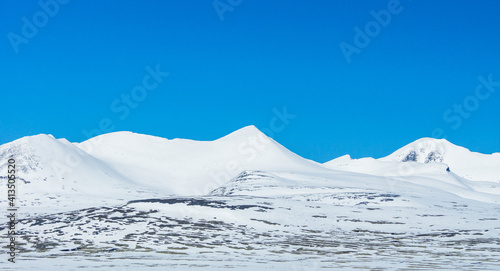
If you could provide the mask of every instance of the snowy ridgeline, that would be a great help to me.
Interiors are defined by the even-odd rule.
[[[46,135],[28,137],[0,146],[0,171],[6,171],[7,157],[15,157],[18,170],[19,235],[21,239],[19,263],[15,266],[0,261],[1,267],[23,270],[39,267],[49,270],[56,260],[64,268],[83,268],[128,270],[131,264],[137,264],[139,269],[148,267],[209,270],[221,268],[251,270],[296,270],[394,268],[493,270],[500,268],[500,156],[474,153],[443,140],[421,139],[404,147],[387,157],[355,159],[345,156],[320,164],[297,156],[250,125],[216,141],[204,142],[180,139],[169,140],[161,138],[124,132],[102,135],[82,143],[73,143]],[[1,237],[6,239],[7,229],[4,225],[0,231]],[[0,182],[5,185],[5,177]]]

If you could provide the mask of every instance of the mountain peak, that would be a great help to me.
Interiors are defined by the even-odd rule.
[[[36,134],[38,135],[26,136],[12,142],[27,142],[32,141],[49,140],[53,140],[56,138],[51,134]]]
[[[217,140],[232,138],[242,138],[257,137],[261,137],[268,138],[267,135],[266,135],[255,126],[254,125],[251,125],[244,127],[233,132]]]
[[[439,139],[426,137],[423,138],[421,138],[407,145],[415,144],[419,145],[423,145],[434,146],[439,145],[449,145],[458,146],[454,144],[443,138]]]
[[[467,149],[458,146],[451,143],[445,139],[421,138],[397,150],[389,156],[379,159],[382,160],[405,162],[418,162],[422,163],[437,162],[443,162],[445,158],[449,152],[462,151],[468,151]]]
[[[54,144],[57,144],[63,140],[59,139],[56,139],[53,135],[49,134],[37,134],[39,135],[26,136],[0,146],[0,154],[4,152],[9,149],[14,150],[14,149],[18,150],[18,154],[22,154],[24,149],[24,153],[28,149],[30,149],[36,146],[54,146]]]

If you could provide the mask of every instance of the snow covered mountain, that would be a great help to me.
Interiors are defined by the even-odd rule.
[[[23,185],[20,193],[24,194],[20,198],[26,212],[31,212],[35,209],[44,210],[43,206],[50,202],[53,207],[53,211],[84,207],[92,197],[101,204],[115,204],[134,199],[170,195],[204,195],[225,184],[245,170],[316,172],[329,171],[320,164],[303,158],[293,153],[261,132],[254,126],[248,126],[214,141],[198,141],[183,139],[169,139],[126,132],[119,132],[101,135],[81,143],[71,143],[64,139],[56,139],[50,135],[40,135],[25,137],[0,146],[0,172],[6,172],[7,161],[9,157],[14,157],[19,168],[18,176]]]
[[[126,176],[142,186],[149,187],[172,194],[191,195],[203,195],[225,184],[244,170],[285,171],[310,172],[325,171],[321,164],[305,159],[293,153],[261,132],[254,126],[248,126],[219,139],[212,141],[197,141],[182,139],[175,139],[169,140],[162,138],[125,132],[107,134],[96,137],[75,146],[102,161],[106,162],[109,166],[122,175]]]
[[[470,180],[479,181],[485,181],[500,182],[500,153],[489,154],[483,154],[469,151],[468,149],[455,145],[444,139],[422,138],[401,148],[390,155],[379,160],[384,161],[408,162],[409,161],[421,163],[430,163],[437,162],[447,164],[453,172],[462,177]]]
[[[16,176],[18,180],[18,199],[24,214],[30,215],[50,210],[45,206],[51,206],[50,211],[55,212],[88,206],[89,199],[102,204],[117,204],[126,199],[132,199],[138,197],[143,193],[149,196],[156,195],[151,191],[145,191],[142,187],[138,186],[126,176],[120,174],[105,162],[90,155],[64,139],[56,139],[52,136],[42,134],[22,138],[0,146],[0,172],[7,172],[7,162],[10,157],[15,158],[17,171]],[[1,179],[1,184],[5,186],[5,179]],[[0,203],[6,200],[1,198]]]
[[[474,181],[500,182],[500,153],[496,153],[488,155],[469,151],[468,149],[455,145],[444,139],[422,138],[397,150],[389,156],[378,159],[369,158],[351,159],[348,155],[337,158],[324,164],[327,168],[370,174],[385,176],[394,176],[417,175],[431,171],[439,172],[450,171],[463,178]]]
[[[443,140],[422,139],[406,146],[387,157],[352,159],[347,155],[322,164],[302,158],[266,136],[252,125],[213,141],[197,141],[182,139],[169,139],[126,132],[105,134],[80,143],[73,143],[47,135],[26,137],[0,146],[0,172],[6,172],[6,162],[10,156],[16,159],[19,181],[19,229],[23,254],[19,270],[42,269],[50,270],[55,264],[69,270],[75,267],[108,271],[110,261],[119,269],[153,267],[184,270],[230,268],[241,270],[276,270],[373,269],[426,267],[430,270],[448,268],[478,270],[494,270],[500,268],[500,229],[497,218],[500,211],[499,154],[487,155],[474,153]],[[7,225],[0,225],[0,238],[7,239]],[[6,179],[0,177],[0,186],[5,187]],[[7,254],[5,246],[0,248],[0,254]],[[0,205],[5,206],[5,198],[0,198]],[[0,269],[8,270],[0,261]]]
[[[119,132],[101,135],[81,143],[71,143],[64,139],[57,139],[49,135],[29,136],[0,146],[0,172],[5,171],[8,157],[15,157],[19,168],[18,175],[22,184],[21,194],[26,206],[35,208],[43,206],[45,201],[52,202],[53,206],[72,208],[87,201],[78,198],[96,197],[101,203],[114,204],[132,199],[170,195],[205,195],[228,184],[242,172],[250,170],[268,172],[292,172],[312,176],[321,175],[331,179],[346,178],[351,179],[364,178],[363,175],[352,174],[345,176],[345,171],[379,176],[384,178],[399,179],[415,183],[430,178],[436,180],[428,183],[438,189],[443,182],[461,187],[466,186],[477,192],[487,192],[487,185],[468,181],[500,182],[500,154],[485,155],[471,152],[448,141],[424,138],[414,142],[381,159],[365,158],[356,160],[345,155],[322,165],[298,156],[261,132],[254,126],[248,126],[213,141],[198,141],[183,139],[169,139],[126,132]],[[496,189],[489,189],[492,194],[497,194]]]

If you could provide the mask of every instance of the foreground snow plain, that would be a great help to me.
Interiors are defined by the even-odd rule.
[[[387,157],[355,159],[345,156],[320,164],[300,157],[266,136],[251,125],[217,140],[204,142],[181,139],[167,139],[125,132],[106,134],[81,143],[73,143],[47,135],[28,137],[0,146],[0,170],[5,173],[7,157],[15,157],[19,168],[19,236],[22,240],[17,264],[7,262],[7,233],[4,222],[0,231],[2,243],[0,255],[5,255],[0,265],[3,270],[147,270],[151,269],[206,270],[358,270],[500,270],[500,154],[476,154],[443,140],[421,139],[404,147]],[[7,206],[4,198],[0,205]]]

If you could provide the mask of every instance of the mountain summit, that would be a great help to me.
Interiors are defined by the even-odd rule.
[[[347,155],[338,158],[325,163],[324,166],[333,169],[380,175],[394,174],[399,175],[403,172],[412,172],[407,168],[411,167],[419,172],[422,170],[427,171],[432,169],[442,171],[442,167],[436,164],[446,165],[448,170],[463,178],[474,181],[479,181],[500,182],[500,153],[488,154],[483,154],[471,151],[463,147],[454,144],[444,139],[423,138],[415,141],[397,150],[393,153],[385,157],[378,159],[368,158],[356,159],[352,159]],[[426,167],[422,167],[421,164],[430,164]],[[410,163],[411,165],[404,165],[400,163]],[[401,168],[406,168],[406,170],[401,170]]]
[[[444,139],[422,138],[403,147],[399,149],[390,155],[379,160],[386,161],[411,162],[427,163],[432,162],[444,162],[445,157],[449,157],[450,153],[456,154],[454,153],[460,152],[464,153],[469,150],[462,147],[455,145]]]
[[[247,126],[221,138],[213,141],[199,141],[183,139],[168,139],[126,132],[121,132],[102,135],[75,145],[80,149],[84,150],[90,155],[106,163],[122,175],[145,187],[151,187],[168,193],[189,195],[194,194],[205,194],[225,184],[245,170],[286,171],[294,171],[313,172],[324,169],[320,164],[303,158],[295,154],[264,134],[254,126]]]
[[[381,161],[407,162],[430,163],[437,162],[447,164],[451,171],[464,178],[475,181],[485,181],[500,182],[500,153],[489,154],[483,154],[471,151],[463,147],[455,145],[444,139],[422,138],[403,147],[397,150],[389,156],[379,159]]]

